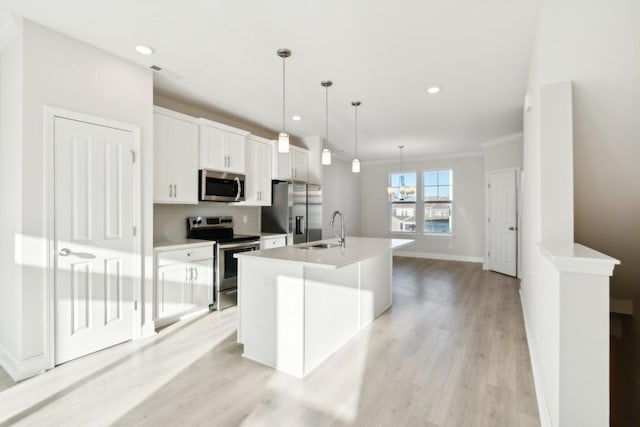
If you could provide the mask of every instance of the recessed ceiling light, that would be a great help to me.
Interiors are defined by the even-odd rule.
[[[304,118],[300,115],[293,115],[292,118],[292,120],[296,121],[300,121]]]
[[[430,94],[436,94],[440,92],[441,90],[441,88],[437,86],[432,86],[427,89],[427,92]]]
[[[154,52],[154,50],[150,47],[143,45],[139,45],[135,47],[135,50],[139,53],[145,55],[152,55]]]

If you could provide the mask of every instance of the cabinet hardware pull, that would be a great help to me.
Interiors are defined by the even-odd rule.
[[[169,197],[172,197],[172,186],[170,183],[169,188]]]
[[[177,197],[177,185],[174,184],[174,197]]]

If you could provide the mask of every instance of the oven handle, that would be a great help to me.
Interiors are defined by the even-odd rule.
[[[244,247],[252,247],[259,248],[260,244],[259,240],[254,242],[243,242],[237,243],[223,244],[219,244],[219,249],[221,250],[237,248]]]
[[[241,183],[239,178],[235,176],[234,180],[236,181],[237,185],[237,193],[235,199],[236,202],[239,201],[241,194]]]

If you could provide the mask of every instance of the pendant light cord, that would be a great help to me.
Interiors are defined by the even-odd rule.
[[[326,118],[325,139],[325,148],[328,148],[328,128],[329,130],[328,121],[328,109],[329,111],[328,102],[328,86],[325,86],[325,114]]]
[[[286,95],[285,75],[286,71],[285,64],[285,57],[282,58],[283,74],[283,81],[282,90],[283,94],[282,111],[282,133],[286,133],[285,129],[285,125],[286,121],[285,120],[286,114],[285,107],[286,103],[286,99],[285,95]]]
[[[358,107],[356,104],[355,109],[355,157],[357,160],[358,156]]]

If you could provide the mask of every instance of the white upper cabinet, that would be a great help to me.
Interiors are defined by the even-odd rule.
[[[245,201],[241,204],[259,206],[269,206],[271,203],[271,192],[272,166],[274,147],[274,142],[269,140],[252,135],[247,138],[246,149],[246,169],[245,192]]]
[[[282,180],[287,180],[307,182],[308,178],[308,150],[291,145],[289,153],[280,153],[276,151],[274,157],[274,168],[273,166],[274,175],[273,179]]]
[[[154,107],[154,203],[193,204],[198,204],[198,146],[199,124],[197,119],[189,116],[159,107]]]
[[[299,181],[308,182],[308,151],[297,147],[291,150],[293,162],[292,163],[292,177],[294,181]]]
[[[205,119],[200,119],[200,128],[199,165],[200,169],[207,169],[240,173],[245,173],[245,148],[246,138],[249,133],[245,131],[222,124]]]

